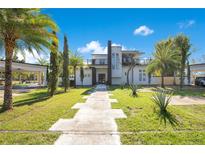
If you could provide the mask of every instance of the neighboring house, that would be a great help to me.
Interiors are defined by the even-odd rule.
[[[132,83],[140,85],[156,85],[161,83],[161,79],[162,78],[151,75],[150,77],[146,72],[146,67],[150,60],[140,59],[140,56],[144,53],[137,50],[122,50],[122,46],[117,46],[111,45],[111,41],[108,41],[107,53],[93,53],[92,55],[92,59],[87,60],[87,63],[85,67],[84,65],[84,76],[83,85],[85,86],[89,86],[101,83],[105,83],[109,85],[122,85],[127,84],[127,78],[129,78],[129,83]],[[168,85],[172,85],[174,81],[174,80],[173,76],[167,76],[169,77],[165,77],[165,84]],[[82,83],[80,79],[80,69],[78,68],[76,72],[76,85],[81,85]],[[132,59],[135,59],[135,67],[133,67],[130,71],[128,71],[132,63]],[[179,77],[176,77],[175,80],[176,84],[180,83],[179,82]],[[185,77],[185,84],[187,84],[187,77]],[[129,77],[127,77],[128,73],[129,72]]]

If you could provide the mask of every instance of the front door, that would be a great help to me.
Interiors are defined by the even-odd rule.
[[[98,74],[98,83],[105,83],[105,74]]]

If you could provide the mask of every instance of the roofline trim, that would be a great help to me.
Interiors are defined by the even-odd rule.
[[[24,64],[37,66],[48,67],[48,65],[35,64],[29,63],[16,62],[11,61],[13,62],[12,63]],[[5,62],[5,60],[0,60],[1,61]]]

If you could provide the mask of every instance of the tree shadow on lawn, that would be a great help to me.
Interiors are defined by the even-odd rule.
[[[30,98],[21,99],[17,101],[14,101],[13,106],[16,107],[22,106],[25,105],[32,105],[32,104],[47,100],[47,99],[51,98],[48,92],[46,91],[42,92],[39,92],[27,94],[27,98],[28,97]],[[1,110],[0,108],[0,113],[4,112],[4,110],[2,108],[3,104],[0,105]],[[64,91],[60,91],[55,94],[56,95],[64,93],[62,92]]]
[[[92,88],[90,88],[82,93],[80,94],[83,95],[89,95],[94,92],[95,92],[95,90],[93,86]]]

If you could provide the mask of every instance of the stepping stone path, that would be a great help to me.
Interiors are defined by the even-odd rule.
[[[111,109],[111,103],[117,103],[117,100],[113,99],[109,99],[109,95],[107,89],[105,85],[99,85],[95,88],[95,92],[85,97],[87,99],[85,103],[78,103],[73,106],[72,109],[79,109],[75,115],[73,119],[59,119],[49,130],[57,131],[61,131],[63,132],[56,141],[55,144],[59,145],[68,144],[87,144],[85,145],[92,144],[101,144],[106,145],[110,144],[112,145],[121,143],[119,134],[117,131],[117,125],[115,121],[116,118],[126,118],[126,116],[121,109]]]

